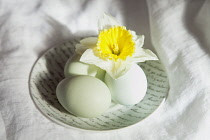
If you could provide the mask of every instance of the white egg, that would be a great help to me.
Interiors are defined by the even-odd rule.
[[[106,72],[105,78],[105,82],[109,88],[112,96],[112,100],[120,104],[125,105],[132,105],[136,104],[141,101],[144,97],[146,93],[147,89],[147,81],[146,76],[142,69],[137,64],[133,64],[131,68],[126,74],[122,76],[117,79],[114,79],[111,77]]]
[[[105,71],[98,67],[94,65],[86,64],[82,62],[79,61],[81,56],[79,54],[75,54],[71,57],[70,57],[66,64],[64,68],[64,73],[65,77],[68,77],[78,75],[89,75],[97,78],[103,81],[104,80],[105,72]]]
[[[108,109],[111,104],[111,94],[108,88],[105,83],[98,79],[94,77],[90,76],[72,76],[74,77],[69,77],[61,81],[58,85],[56,89],[56,94],[58,99],[60,103],[66,110],[75,115],[79,117],[89,118],[96,117],[102,114]]]

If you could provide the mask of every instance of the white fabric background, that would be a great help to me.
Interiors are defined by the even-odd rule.
[[[210,139],[210,37],[210,0],[162,0],[158,1],[154,0],[142,1],[129,0],[131,1],[121,0],[92,1],[84,0],[35,0],[31,1],[21,0],[0,0],[0,114],[0,140],[7,140],[100,140],[189,140],[205,140]],[[34,63],[38,58],[44,52],[55,44],[71,38],[75,38],[79,36],[97,35],[97,19],[102,16],[104,11],[116,17],[119,22],[140,34],[144,34],[146,37],[145,47],[155,50],[166,68],[169,77],[170,89],[168,97],[164,105],[155,113],[134,127],[108,132],[87,132],[64,128],[46,119],[35,107],[31,99],[28,88],[28,80],[30,71]]]

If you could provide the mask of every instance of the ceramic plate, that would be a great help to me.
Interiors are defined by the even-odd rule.
[[[167,76],[162,65],[159,61],[149,61],[139,64],[144,71],[147,77],[148,83],[148,87],[146,95],[142,101],[137,104],[133,106],[122,106],[114,103],[110,106],[109,110],[99,117],[90,119],[77,117],[72,115],[65,110],[58,101],[55,91],[58,84],[64,77],[64,66],[67,61],[69,57],[75,53],[74,48],[75,44],[79,42],[78,40],[71,40],[73,41],[68,41],[47,51],[44,55],[39,58],[34,65],[33,69],[32,69],[29,81],[29,87],[31,96],[36,106],[40,111],[44,115],[51,120],[61,125],[68,127],[80,128],[80,129],[101,131],[108,130],[113,130],[123,128],[138,123],[151,114],[163,103],[167,95],[169,87],[168,82]]]

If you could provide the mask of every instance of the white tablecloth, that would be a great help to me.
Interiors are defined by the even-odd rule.
[[[124,0],[90,1],[86,0],[36,0],[30,1],[18,0],[14,1],[10,0],[0,0],[0,140],[15,140],[100,140],[177,140],[205,140],[210,139],[210,37],[210,0],[150,0],[146,1]],[[55,44],[71,38],[97,34],[97,19],[102,16],[103,12],[108,13],[116,17],[119,22],[140,34],[144,34],[146,38],[145,44],[145,48],[149,48],[156,52],[164,65],[168,74],[170,86],[170,90],[165,103],[159,110],[137,125],[120,130],[107,132],[87,132],[65,128],[54,123],[45,118],[37,109],[31,99],[28,88],[28,82],[30,70],[37,59],[44,52]]]

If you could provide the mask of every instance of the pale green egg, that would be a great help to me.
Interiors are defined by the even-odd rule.
[[[129,71],[124,75],[118,78],[119,79],[114,79],[107,73],[105,76],[105,82],[109,88],[112,96],[112,100],[113,100],[118,103],[124,105],[132,105],[136,104],[142,100],[146,94],[147,88],[147,79],[145,74],[143,70],[137,64],[133,64]]]
[[[91,118],[99,116],[105,112],[109,107],[111,104],[111,94],[108,88],[105,83],[98,79],[94,77],[90,76],[72,76],[74,77],[69,77],[61,81],[58,85],[56,89],[56,94],[58,99],[60,103],[66,110],[75,115],[80,117]]]
[[[67,62],[64,69],[64,73],[65,77],[68,77],[78,75],[89,75],[97,78],[103,81],[104,80],[105,72],[105,71],[98,67],[94,65],[87,64],[79,61],[81,56],[78,54],[74,54]]]

